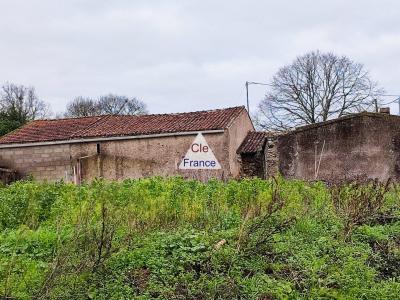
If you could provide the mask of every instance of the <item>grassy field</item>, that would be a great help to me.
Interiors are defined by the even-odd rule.
[[[231,181],[227,183],[212,180],[208,184],[176,178],[151,178],[135,181],[113,182],[99,181],[80,186],[61,183],[18,182],[9,186],[0,188],[0,299],[400,299],[400,192],[397,187],[374,184],[336,186],[328,188],[322,183],[307,183],[280,179]]]

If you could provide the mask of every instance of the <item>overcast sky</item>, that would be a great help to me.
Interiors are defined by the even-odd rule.
[[[364,63],[374,79],[390,93],[400,93],[400,1],[340,0],[323,1],[287,0],[264,1],[210,0],[153,1],[51,0],[0,0],[0,83],[10,82],[34,86],[39,96],[51,104],[54,112],[62,112],[67,102],[79,95],[95,97],[110,92],[139,98],[146,102],[150,111],[154,113],[199,110],[240,105],[245,104],[245,81],[269,81],[279,67],[289,63],[298,55],[317,49],[346,55],[358,62]],[[251,103],[253,110],[265,93],[265,86],[251,86],[250,93]]]

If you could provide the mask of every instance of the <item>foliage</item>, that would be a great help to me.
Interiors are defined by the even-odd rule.
[[[3,112],[2,114],[0,111],[0,136],[2,136],[18,128],[24,124],[19,121],[20,120],[16,120],[9,116],[5,113]]]
[[[374,183],[362,185],[355,184],[327,187],[323,184],[284,180],[280,178],[265,181],[257,179],[223,182],[212,180],[206,183],[174,177],[109,182],[101,180],[79,186],[63,183],[18,182],[6,187],[0,187],[0,298],[9,299],[396,299],[400,292],[400,206],[397,187]]]
[[[33,87],[27,87],[22,85],[18,85],[10,83],[5,83],[0,88],[0,136],[8,133],[14,130],[28,122],[38,118],[42,118],[49,115],[49,106],[43,101],[39,99]]]

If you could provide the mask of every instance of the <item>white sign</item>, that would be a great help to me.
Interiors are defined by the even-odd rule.
[[[213,169],[218,170],[216,169],[221,169],[221,166],[217,160],[208,144],[203,135],[200,132],[196,137],[179,166],[179,169]]]

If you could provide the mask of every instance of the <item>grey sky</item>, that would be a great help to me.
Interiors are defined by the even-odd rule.
[[[95,97],[109,92],[138,97],[147,103],[151,113],[199,110],[245,104],[244,81],[268,81],[280,66],[291,62],[296,56],[311,50],[319,49],[347,55],[354,60],[364,63],[374,79],[390,93],[400,93],[400,1],[341,0],[323,1],[288,0],[284,1],[231,1],[205,0],[158,1],[46,0],[0,0],[0,82],[11,82],[35,86],[39,96],[50,103],[55,112],[61,112],[68,101],[79,95]],[[264,87],[252,86],[250,93],[253,108],[261,100],[265,91]]]

